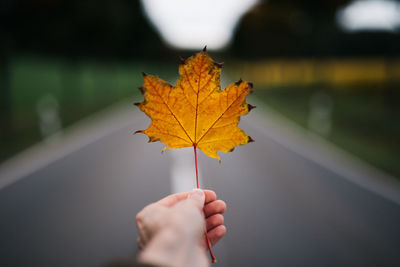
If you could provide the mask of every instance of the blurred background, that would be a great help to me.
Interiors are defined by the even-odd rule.
[[[137,87],[141,85],[140,71],[156,74],[173,83],[177,79],[177,56],[187,57],[207,45],[214,59],[227,62],[223,78],[229,81],[241,77],[255,84],[255,96],[294,121],[395,176],[400,176],[399,107],[400,60],[400,14],[398,1],[330,1],[322,3],[318,1],[247,1],[212,3],[207,1],[198,8],[195,2],[174,1],[167,3],[152,1],[84,1],[2,0],[1,15],[0,85],[1,89],[1,140],[0,161],[5,160],[45,137],[70,125],[81,118],[114,102],[137,93]]]
[[[179,55],[185,58],[199,51],[205,46],[214,60],[225,62],[221,81],[224,87],[240,78],[254,83],[253,97],[261,104],[310,133],[318,136],[385,174],[398,180],[400,173],[400,0],[350,0],[307,1],[273,0],[220,1],[102,0],[2,0],[0,4],[0,164],[5,163],[28,148],[55,135],[62,136],[66,129],[85,118],[117,103],[133,102],[142,99],[137,89],[142,83],[141,71],[156,75],[174,84],[178,76]],[[100,241],[95,233],[70,262],[65,260],[61,252],[50,252],[46,249],[54,246],[40,238],[51,223],[56,230],[57,221],[36,221],[30,225],[29,220],[36,216],[32,204],[42,208],[52,202],[73,200],[69,215],[74,216],[74,211],[90,194],[74,190],[85,180],[89,184],[98,182],[77,178],[90,176],[87,172],[74,175],[75,189],[56,184],[59,191],[45,184],[56,182],[50,178],[37,182],[32,177],[0,190],[0,235],[0,266],[25,266],[29,262],[44,266],[94,266],[109,257],[125,256],[134,251],[134,231],[126,236],[118,235],[123,244],[117,244],[109,254],[101,252],[83,253],[91,241],[101,246],[110,235]],[[361,238],[354,244],[361,256],[353,258],[344,252],[334,253],[327,247],[320,255],[321,261],[314,259],[310,250],[309,257],[299,257],[300,253],[289,254],[297,246],[287,248],[278,233],[274,242],[282,241],[284,249],[269,256],[270,261],[259,254],[246,262],[231,260],[229,266],[264,266],[269,263],[285,266],[295,266],[331,263],[336,264],[363,263],[369,253],[377,265],[399,263],[399,257],[390,249],[398,248],[399,227],[389,228],[393,241],[382,248],[360,248],[369,234],[353,234]],[[36,170],[37,178],[65,176],[67,180],[78,170],[106,168],[95,155],[111,153],[109,160],[135,161],[142,166],[146,166],[145,156],[126,159],[112,153],[128,142],[144,143],[146,139],[130,136],[137,126],[126,129],[125,142],[101,148],[99,143],[95,150],[82,157],[92,162],[84,165],[51,166],[53,175],[45,175]],[[135,185],[138,192],[133,200],[137,206],[132,210],[126,202],[129,198],[115,202],[133,212],[127,218],[134,218],[134,213],[147,203],[167,194],[169,190],[149,188],[158,184],[159,177],[146,184],[142,181]],[[368,216],[381,227],[375,219],[384,217],[388,226],[399,222],[399,205],[391,203],[384,209],[372,199],[366,202],[361,199],[359,205],[378,213],[358,218],[366,221]],[[305,159],[291,161],[274,153],[273,145],[266,145],[266,149],[253,160],[262,164],[277,157],[296,173],[297,164]],[[226,263],[236,254],[228,238],[225,245],[221,245],[220,252]],[[143,153],[148,150],[158,158],[160,147],[135,145],[130,153]],[[337,192],[332,197],[340,198],[347,194],[349,202],[343,202],[344,207],[355,199],[346,185],[341,185],[347,193]],[[219,189],[225,197],[231,196],[226,188],[205,178],[203,184]],[[161,158],[160,173],[168,172],[171,165],[181,162],[175,158],[172,162]],[[137,174],[147,172],[135,170],[124,171],[137,180],[143,178]],[[290,236],[295,242],[303,238],[299,233],[306,233],[294,229]],[[140,197],[140,187],[153,192],[153,197]],[[269,171],[260,170],[254,177],[268,179]],[[62,207],[51,206],[52,215],[62,213]],[[89,229],[67,232],[73,237],[90,230]],[[52,194],[38,202],[31,201],[51,191]],[[258,247],[262,252],[272,247],[261,243]],[[386,236],[364,230],[380,240]],[[226,214],[233,222],[242,215]],[[312,169],[303,172],[310,177],[317,176]],[[260,196],[275,193],[266,189],[259,192]],[[124,223],[124,227],[134,227],[133,220]],[[29,236],[20,232],[33,227]],[[108,195],[106,189],[92,194]],[[339,246],[342,240],[328,241]],[[353,220],[345,216],[343,225]],[[208,159],[202,158],[204,166],[208,166]],[[254,138],[262,144],[263,136]],[[77,240],[70,240],[70,250]],[[109,171],[109,176],[118,176],[115,172]],[[23,190],[18,187],[21,182],[28,183],[23,185]],[[251,173],[249,165],[242,167]],[[387,214],[379,214],[379,210],[386,210]],[[139,127],[147,127],[147,121]],[[232,166],[238,163],[232,158]],[[41,250],[32,252],[31,247]],[[136,113],[135,107],[129,106]]]

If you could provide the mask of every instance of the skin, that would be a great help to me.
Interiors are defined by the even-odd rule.
[[[226,205],[224,201],[218,200],[215,192],[208,190],[202,190],[196,189],[191,192],[173,194],[147,206],[136,215],[136,222],[139,233],[138,245],[142,250],[137,258],[140,262],[163,266],[171,266],[175,267],[186,266],[209,266],[210,262],[207,255],[207,248],[204,236],[205,227],[207,230],[207,235],[212,245],[216,244],[226,233],[226,228],[223,224],[224,220],[223,214],[226,209]]]

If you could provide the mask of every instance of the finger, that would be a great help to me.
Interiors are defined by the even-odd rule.
[[[214,228],[218,226],[223,224],[224,223],[224,219],[223,215],[219,214],[216,214],[211,216],[206,219],[206,227],[207,231],[209,231]]]
[[[141,211],[137,213],[136,218],[145,216],[147,214],[150,212],[152,212],[153,209],[159,205],[156,203],[151,203],[144,207]]]
[[[223,201],[221,200],[217,200],[205,205],[204,210],[205,217],[207,218],[215,214],[219,213],[223,214],[225,212],[226,208],[226,203]]]
[[[167,196],[166,197],[162,199],[157,202],[158,203],[164,206],[169,207],[170,207],[181,201],[182,201],[188,198],[189,192],[186,192],[182,193],[178,193]]]
[[[138,213],[136,215],[136,223],[139,224],[143,223],[146,220],[151,217],[160,212],[161,209],[167,209],[157,203],[151,203],[145,207]]]
[[[190,192],[184,192],[182,193],[178,193],[167,196],[157,202],[158,203],[164,206],[169,207],[170,207],[183,200],[187,199]],[[205,195],[205,203],[209,203],[216,200],[216,194],[214,191],[210,190],[203,190]]]
[[[216,244],[226,233],[226,229],[225,225],[221,225],[219,226],[214,228],[206,234],[212,246]]]
[[[186,201],[191,201],[200,209],[202,209],[204,207],[205,199],[205,194],[203,190],[199,189],[194,189],[193,191],[189,193],[188,200]]]
[[[170,207],[176,204],[178,202],[187,199],[189,192],[184,192],[182,193],[178,193],[170,195],[158,201],[158,203],[164,206]],[[214,191],[210,190],[203,190],[205,194],[205,203],[209,203],[216,200],[216,194]]]
[[[216,196],[217,197],[215,192],[211,190],[203,190],[205,194],[205,202],[206,204],[216,200]]]

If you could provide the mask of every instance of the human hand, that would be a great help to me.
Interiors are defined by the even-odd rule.
[[[147,206],[143,210],[137,214],[136,219],[139,234],[138,243],[139,247],[144,249],[139,258],[143,262],[177,266],[207,266],[208,264],[205,253],[206,245],[204,235],[204,228],[206,225],[207,231],[207,235],[212,245],[218,242],[226,233],[226,227],[223,225],[224,219],[222,215],[226,208],[226,204],[221,200],[217,200],[215,192],[208,190],[195,190],[195,191],[171,195]],[[205,223],[202,214],[203,210],[206,218]]]

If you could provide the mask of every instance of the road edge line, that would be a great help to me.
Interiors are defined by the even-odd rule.
[[[0,190],[8,186],[13,184],[40,169],[80,149],[132,124],[133,122],[141,120],[145,121],[145,116],[138,116],[138,113],[132,104],[136,97],[122,100],[88,116],[74,123],[63,130],[47,138],[19,153],[4,162],[0,166]]]
[[[400,182],[393,176],[373,166],[361,159],[308,130],[292,121],[255,97],[250,97],[249,102],[257,105],[256,111],[250,115],[257,121],[263,123],[261,124],[249,121],[245,121],[253,127],[257,128],[267,136],[287,149],[312,161],[337,174],[341,175],[349,181],[380,196],[390,200],[399,205],[400,205]],[[269,125],[268,130],[263,125]]]

